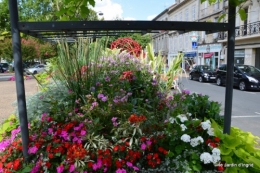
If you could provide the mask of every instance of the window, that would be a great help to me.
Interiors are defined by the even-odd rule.
[[[185,21],[189,21],[189,10],[188,7],[185,11]]]
[[[192,21],[195,21],[196,19],[196,6],[194,6],[196,5],[192,6]]]

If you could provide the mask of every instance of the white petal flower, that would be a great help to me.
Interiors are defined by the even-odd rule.
[[[190,135],[184,134],[181,136],[181,140],[185,142],[190,142],[190,138],[192,137],[188,136]]]
[[[212,151],[213,154],[212,155],[220,156],[220,150],[218,148],[214,148]]]
[[[175,118],[171,117],[169,118],[169,122],[173,124],[176,120]]]
[[[207,130],[211,128],[211,123],[208,119],[207,121],[201,123],[201,127],[205,130]]]
[[[204,141],[204,139],[200,136],[199,136],[196,138],[198,142],[203,143]]]
[[[213,128],[209,128],[207,132],[209,136],[214,136],[214,129]]]
[[[192,116],[192,114],[191,113],[187,113],[188,116]]]
[[[212,155],[212,161],[215,165],[217,163],[221,160],[220,156],[216,155]]]
[[[199,144],[197,138],[192,138],[190,142],[191,146],[194,147],[198,146]]]
[[[182,129],[182,131],[184,131],[188,128],[183,124],[180,125]]]
[[[177,117],[181,119],[180,120],[182,123],[188,120],[186,116],[187,115],[182,114],[177,116]]]
[[[213,159],[210,153],[206,152],[205,152],[200,155],[200,159],[204,164],[208,164],[214,161],[213,160]]]

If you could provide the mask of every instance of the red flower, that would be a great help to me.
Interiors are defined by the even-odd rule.
[[[210,141],[209,146],[210,146],[214,148],[218,147],[217,146],[215,143],[211,142]]]
[[[129,81],[132,81],[134,77],[133,72],[131,71],[125,71],[124,73],[123,71],[122,77],[121,75],[120,80],[125,80],[125,79]]]
[[[216,137],[214,139],[215,142],[220,142],[220,138]]]
[[[114,146],[113,150],[116,151],[118,151],[119,147],[117,144],[116,146]]]
[[[221,166],[217,166],[217,170],[223,172],[224,170],[224,169],[223,165],[219,165]]]
[[[50,168],[51,164],[50,162],[46,162],[45,164],[47,168]]]
[[[92,168],[93,164],[93,162],[89,162],[87,163],[88,167],[88,168]]]
[[[18,169],[20,165],[20,160],[18,159],[17,158],[14,162],[13,168],[14,170],[18,170]]]

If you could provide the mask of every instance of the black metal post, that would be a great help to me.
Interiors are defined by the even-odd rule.
[[[16,85],[17,99],[18,107],[19,119],[20,123],[22,140],[24,158],[27,162],[28,158],[28,148],[29,140],[28,123],[26,106],[25,91],[23,73],[23,65],[21,53],[21,43],[20,32],[18,26],[18,13],[17,0],[9,0],[10,19],[11,23],[12,37],[13,57],[14,59],[15,77]]]
[[[232,109],[233,89],[233,81],[234,61],[234,57],[235,37],[235,28],[236,12],[236,8],[234,4],[232,4],[232,1],[229,1],[228,18],[228,22],[230,26],[228,30],[228,37],[227,41],[228,41],[227,61],[227,70],[226,83],[225,102],[224,122],[224,126],[223,133],[231,134],[230,133],[231,121],[232,113]]]

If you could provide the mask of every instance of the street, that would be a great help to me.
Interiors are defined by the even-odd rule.
[[[260,105],[259,107],[260,99],[260,91],[240,91],[239,89],[235,88],[233,90],[232,114],[232,120],[231,125],[239,128],[245,131],[248,131],[257,136],[260,136]],[[224,115],[225,97],[225,90],[226,90],[225,86],[217,86],[216,83],[201,83],[197,81],[190,80],[187,78],[183,77],[181,82],[183,89],[190,90],[190,92],[195,93],[203,94],[204,95],[208,95],[210,100],[213,100],[218,102],[221,103],[222,107],[221,115]]]

